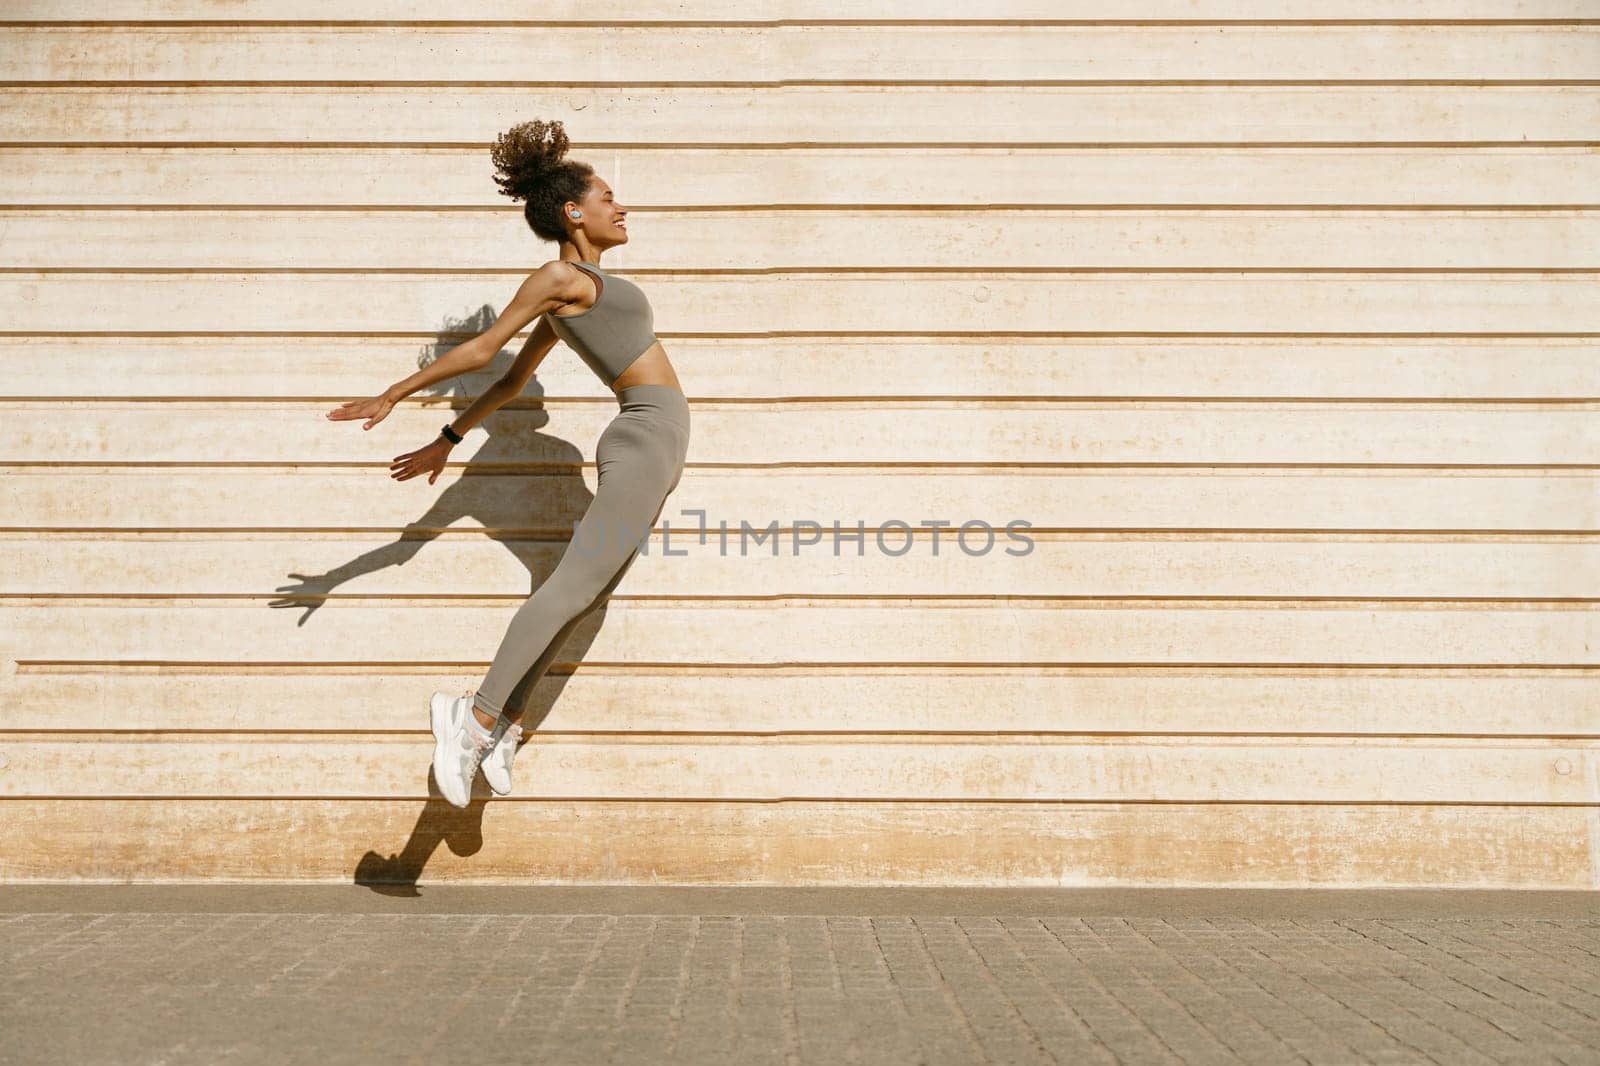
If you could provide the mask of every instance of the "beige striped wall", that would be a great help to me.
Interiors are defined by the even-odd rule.
[[[677,0],[527,4],[492,0],[437,4],[284,0],[19,0],[0,24],[0,357],[9,373],[0,446],[0,880],[364,880],[712,883],[1600,886],[1600,3],[1595,0],[1170,0],[1008,3]],[[513,611],[551,566],[594,487],[593,446],[615,404],[575,357],[558,347],[526,394],[475,431],[436,485],[389,480],[389,459],[424,443],[508,363],[408,402],[370,433],[322,417],[484,328],[529,270],[552,255],[494,188],[488,146],[504,128],[554,116],[631,209],[632,243],[605,264],[645,286],[694,410],[695,440],[665,530],[535,694],[536,736],[518,757],[516,794],[455,811],[430,790],[427,693],[476,685]],[[1031,521],[1031,553],[970,555],[920,535],[906,554],[740,551],[684,537],[694,509],[733,524]]]

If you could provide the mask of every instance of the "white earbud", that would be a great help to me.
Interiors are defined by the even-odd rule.
[[[580,212],[572,212],[570,216],[571,218],[576,219],[582,218]]]

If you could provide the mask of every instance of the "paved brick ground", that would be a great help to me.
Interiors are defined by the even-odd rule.
[[[0,887],[0,1060],[9,1063],[367,1063],[374,1062],[729,1063],[1600,1063],[1600,896],[1590,894],[1328,893],[890,893],[661,890],[433,889],[414,899],[383,898],[356,888],[116,888]]]

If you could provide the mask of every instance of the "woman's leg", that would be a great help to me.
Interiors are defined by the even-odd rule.
[[[605,430],[597,447],[598,473],[596,493],[554,571],[517,611],[474,698],[474,707],[492,722],[498,714],[513,722],[521,717],[524,696],[545,673],[576,626],[606,599],[628,570],[681,474],[687,435],[672,429],[673,424],[623,412]]]

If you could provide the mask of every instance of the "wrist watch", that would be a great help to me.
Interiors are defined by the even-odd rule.
[[[442,428],[441,432],[443,436],[453,444],[458,444],[462,443],[463,437],[454,431],[450,423],[446,423]]]

